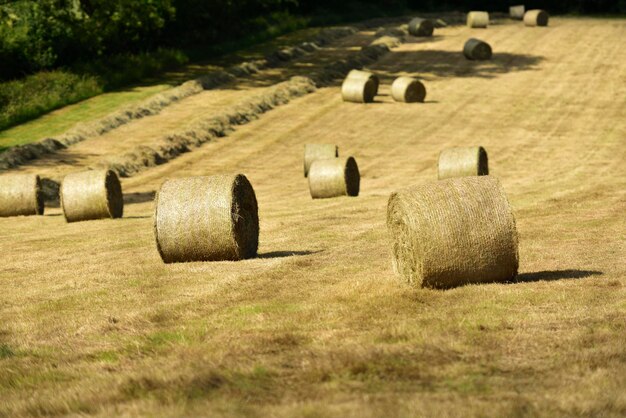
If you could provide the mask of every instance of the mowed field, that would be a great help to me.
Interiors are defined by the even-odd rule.
[[[456,26],[438,30],[431,40],[410,39],[371,66],[384,83],[376,103],[365,105],[342,103],[338,83],[280,106],[225,137],[122,181],[127,200],[124,219],[66,224],[59,208],[48,208],[43,217],[0,218],[0,416],[77,415],[122,416],[494,416],[625,416],[626,412],[626,84],[626,19],[554,18],[548,28],[528,28],[510,20],[481,31]],[[471,285],[443,291],[410,287],[392,273],[390,239],[385,225],[387,199],[393,190],[437,179],[437,154],[448,146],[483,145],[489,154],[490,172],[501,180],[513,207],[520,238],[520,273],[516,283]],[[226,173],[244,173],[256,189],[261,227],[259,258],[237,262],[163,264],[156,249],[152,227],[153,195],[166,178]],[[304,143],[337,143],[341,156],[355,156],[362,174],[360,197],[312,200],[301,168]],[[212,111],[213,103],[226,103],[246,92],[225,88],[181,101],[159,115],[128,124],[143,123],[154,133],[176,119],[169,112]],[[425,104],[395,104],[388,95],[392,78],[406,74],[422,77],[429,92]],[[52,157],[15,170],[53,175],[90,165],[90,156],[54,162]],[[495,56],[488,62],[467,62],[460,52],[466,39],[473,36],[491,43]],[[107,145],[99,137],[70,148],[99,156],[125,149],[121,128]]]

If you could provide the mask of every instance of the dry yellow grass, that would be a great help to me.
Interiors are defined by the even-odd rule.
[[[494,58],[487,62],[467,62],[459,50],[473,31],[462,26],[437,29],[442,38],[402,45],[370,68],[384,80],[379,103],[359,107],[341,102],[339,87],[325,88],[280,107],[221,139],[123,182],[128,199],[124,219],[65,224],[58,209],[47,210],[45,217],[0,218],[0,416],[87,414],[102,416],[430,416],[623,416],[626,412],[626,172],[626,53],[621,45],[626,35],[626,20],[553,18],[547,30],[525,30],[517,25],[495,25],[480,36],[494,46]],[[436,179],[438,152],[445,147],[474,145],[477,140],[489,151],[491,175],[499,177],[513,206],[520,236],[520,283],[468,286],[446,291],[413,289],[393,275],[385,218],[388,195],[397,188]],[[152,230],[152,194],[165,178],[223,173],[244,172],[256,189],[261,227],[259,258],[238,262],[163,264],[156,250]],[[357,159],[362,176],[360,197],[312,200],[301,172],[302,146],[326,138]],[[392,103],[387,83],[397,76],[417,73],[429,84],[429,98],[416,115],[416,107]]]

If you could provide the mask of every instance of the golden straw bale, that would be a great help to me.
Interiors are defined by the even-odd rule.
[[[513,213],[500,182],[492,176],[451,179],[417,186],[392,193],[388,202],[387,224],[393,243],[392,247],[394,271],[412,285],[439,288],[448,288],[473,283],[513,281],[518,269],[518,238]]]
[[[330,159],[339,157],[338,151],[338,147],[336,145],[328,144],[305,144],[304,157],[304,176],[307,177],[311,165],[315,160],[320,159]]]
[[[309,174],[308,178],[310,191],[312,198],[328,198],[342,196],[358,196],[360,187],[360,173],[356,161],[352,156],[345,159],[339,159],[339,158],[315,160],[309,170]]]
[[[372,102],[376,94],[376,83],[371,79],[360,79],[346,78],[342,85],[341,91],[343,100],[348,102],[361,103],[368,103]]]
[[[545,10],[533,9],[535,10],[530,10],[525,13],[523,18],[525,26],[532,26],[530,27],[539,26],[548,26],[549,19],[549,15]]]
[[[475,38],[471,38],[465,43],[463,51],[465,57],[470,60],[489,60],[492,56],[492,49],[490,45],[483,41]]]
[[[421,37],[425,37],[432,36],[434,31],[434,23],[430,20],[417,17],[412,19],[409,23],[408,27],[408,31],[411,35]]]
[[[0,217],[38,215],[42,215],[44,211],[44,197],[42,192],[41,181],[38,175],[30,174],[7,174],[0,177]]]
[[[378,94],[378,91],[380,82],[378,76],[370,72],[361,70],[353,69],[348,74],[346,78],[362,80],[372,80],[375,85],[375,94]]]
[[[522,20],[524,16],[525,12],[525,6],[523,5],[513,5],[515,6],[510,6],[509,10],[510,14],[510,18],[518,20]]]
[[[393,81],[391,88],[391,94],[394,100],[400,102],[412,103],[417,102],[424,102],[426,95],[426,89],[422,82],[412,77],[398,77]]]
[[[471,28],[487,28],[489,24],[489,13],[485,11],[470,11],[467,16],[467,25]]]
[[[439,156],[438,167],[438,176],[439,180],[455,177],[476,176],[489,175],[488,162],[488,156],[486,150],[480,145],[475,147],[461,147],[449,148],[442,151]]]
[[[255,257],[257,253],[259,232],[258,206],[254,190],[246,177],[240,174],[183,178],[166,180],[162,185],[157,195],[154,216],[154,229],[157,248],[164,263],[202,261],[239,260]]]
[[[67,222],[72,222],[108,218],[121,218],[123,214],[123,196],[120,182],[116,173],[110,170],[90,170],[66,175],[61,184],[60,193],[61,205]]]

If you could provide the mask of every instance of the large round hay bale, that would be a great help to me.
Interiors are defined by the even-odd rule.
[[[392,193],[388,202],[387,217],[387,226],[393,241],[393,262],[395,272],[415,286],[446,288],[473,283],[510,281],[516,276],[518,268],[518,238],[513,214],[500,182],[495,178],[486,176],[451,179],[417,186]]]
[[[425,37],[432,36],[434,31],[434,23],[430,20],[417,17],[410,21],[408,26],[408,30],[411,35],[421,37]]]
[[[304,176],[307,177],[311,165],[315,160],[322,159],[330,159],[339,157],[338,150],[338,146],[330,144],[305,144],[304,157]]]
[[[549,19],[549,15],[546,11],[537,9],[527,11],[524,15],[523,19],[525,25],[533,27],[536,26],[548,26]]]
[[[356,161],[352,156],[345,159],[336,158],[332,159],[323,159],[314,161],[310,168],[308,177],[311,196],[315,199],[320,198],[328,198],[342,196],[358,196],[360,187],[360,173]]]
[[[348,74],[346,78],[361,80],[372,80],[375,86],[375,96],[378,92],[380,81],[378,76],[370,72],[361,70],[353,69]]]
[[[424,85],[417,79],[410,77],[406,77],[402,76],[395,79],[391,87],[391,92],[392,98],[396,101],[409,103],[420,102],[424,102],[426,95],[426,90]]]
[[[510,6],[509,9],[510,18],[518,20],[522,20],[524,16],[525,12],[525,6],[523,5],[513,5],[515,6]]]
[[[342,85],[341,91],[343,100],[348,102],[361,103],[369,103],[373,101],[377,90],[375,82],[371,79],[346,78]]]
[[[44,197],[42,191],[40,176],[33,174],[7,174],[0,177],[0,217],[38,215],[42,215],[44,211]]]
[[[467,40],[464,46],[463,53],[466,58],[470,60],[489,60],[492,56],[492,50],[491,46],[487,43],[481,40],[475,38],[471,38]]]
[[[455,177],[476,176],[489,175],[488,164],[488,156],[486,150],[480,145],[475,147],[458,147],[446,149],[441,152],[439,156],[438,167],[438,176],[439,180]]]
[[[66,221],[72,222],[108,218],[120,218],[123,214],[123,196],[120,182],[116,173],[110,170],[91,170],[66,175],[62,182],[60,190],[60,199]]]
[[[489,24],[489,13],[485,11],[470,11],[467,16],[467,25],[471,28],[487,28]]]
[[[156,243],[159,253],[164,263],[202,261],[240,260],[255,257],[257,253],[259,232],[258,206],[254,190],[246,177],[242,174],[172,179],[164,181],[157,195],[154,216],[154,227]]]

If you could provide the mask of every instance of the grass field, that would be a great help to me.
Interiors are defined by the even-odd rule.
[[[324,88],[275,109],[234,132],[164,164],[122,181],[127,201],[124,219],[65,224],[59,208],[48,208],[45,217],[0,218],[0,416],[83,415],[110,416],[481,416],[546,416],[617,417],[626,415],[626,54],[621,44],[626,37],[626,19],[554,18],[549,28],[526,28],[512,21],[479,31],[457,26],[441,29],[427,42],[411,39],[370,67],[381,74],[384,86],[376,104],[360,105],[341,102],[338,85]],[[516,283],[465,286],[445,291],[412,288],[394,276],[385,221],[388,195],[399,188],[436,179],[437,155],[445,147],[481,144],[489,151],[490,173],[500,178],[513,206],[520,238],[520,273]],[[259,258],[239,262],[163,264],[157,252],[152,229],[153,195],[165,178],[243,172],[256,189],[261,225]],[[337,143],[341,155],[355,155],[362,174],[360,197],[312,201],[301,168],[305,142]],[[118,151],[175,126],[166,111],[127,126],[148,122],[153,133],[140,138],[113,132],[108,142],[93,138],[19,170],[55,176],[90,165],[93,160]],[[212,111],[221,104],[284,75],[267,72],[246,87],[232,86],[188,98],[169,108],[178,112]],[[425,104],[410,105],[391,102],[388,87],[394,76],[407,74],[422,76],[429,92]],[[494,59],[484,63],[466,61],[460,52],[464,41],[474,35],[493,45]],[[362,33],[336,48],[339,55],[364,41]],[[295,73],[315,63],[295,62]]]

